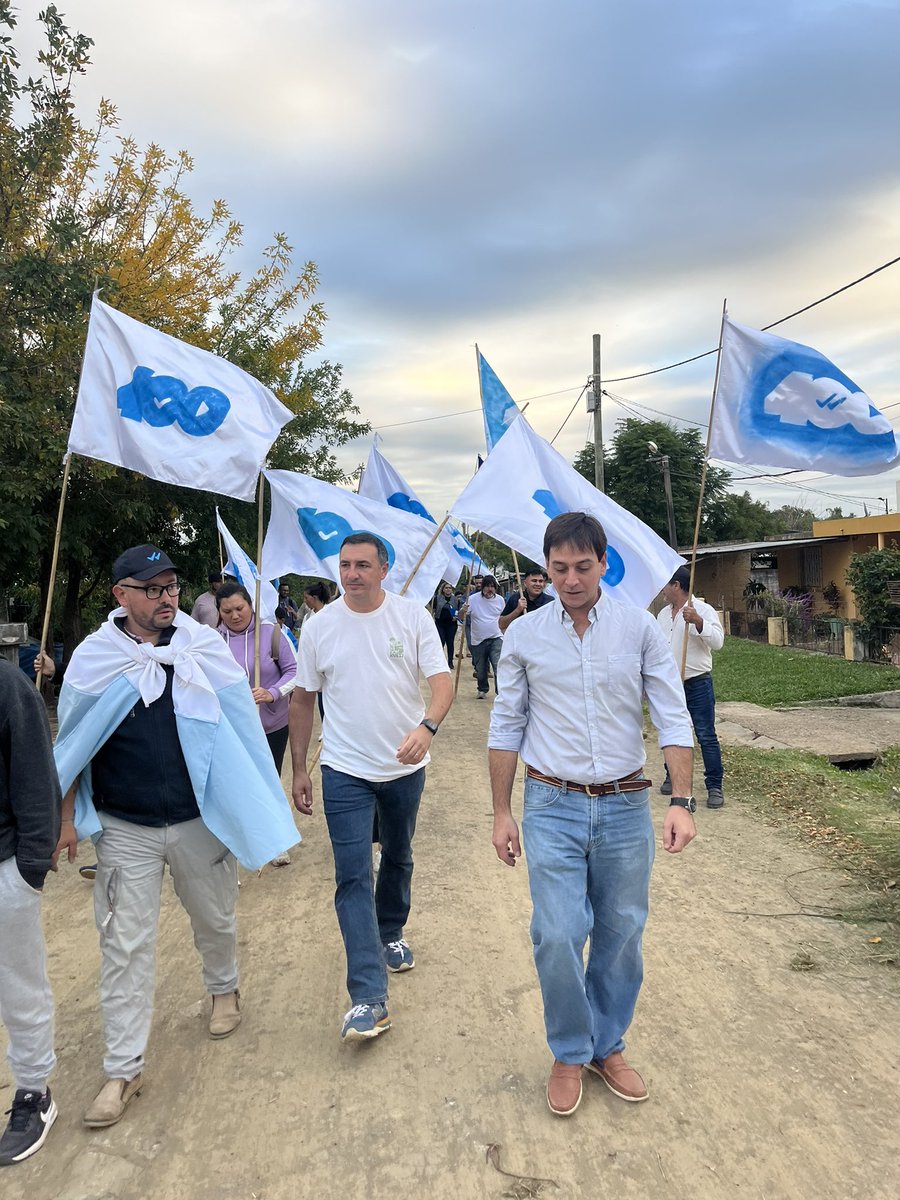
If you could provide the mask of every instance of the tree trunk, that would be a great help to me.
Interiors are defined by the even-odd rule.
[[[63,654],[64,663],[67,664],[74,650],[84,637],[80,600],[82,577],[82,567],[80,561],[68,557],[66,564],[66,584],[62,623],[64,649]]]

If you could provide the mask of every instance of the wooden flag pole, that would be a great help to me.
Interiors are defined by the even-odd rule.
[[[723,306],[710,411],[709,423],[705,453],[701,476],[690,564],[690,572],[687,604],[690,603],[693,593],[696,563],[696,558],[709,456],[720,371],[724,326],[727,310],[727,299],[723,301]],[[681,680],[685,678],[688,643],[688,631],[685,625],[680,668]]]
[[[225,562],[223,541],[217,522],[217,535],[220,566],[220,574],[224,575],[224,570]],[[217,517],[218,515],[218,510],[216,509]]]
[[[255,598],[254,660],[254,687],[260,688],[260,642],[261,620],[260,606],[261,601],[262,559],[263,535],[264,494],[264,476],[262,470],[259,476],[258,499],[257,543]]]
[[[418,571],[446,525],[450,515],[448,511],[440,523],[414,566],[410,575],[401,589],[399,595],[404,595],[412,583]]]
[[[36,661],[38,665],[35,680],[36,689],[41,692],[43,676],[40,670],[41,661],[45,651],[51,619],[63,518],[68,487],[72,453],[68,450],[64,457],[64,467],[52,555],[50,575],[38,657]]]
[[[519,566],[515,549],[510,547],[512,552],[514,569],[520,600],[523,596],[523,592]]]
[[[457,649],[457,658],[454,688],[454,697],[458,694],[461,666],[465,644],[465,621],[460,624],[460,643]],[[464,604],[467,604],[471,593],[474,566],[477,556],[478,532],[473,539],[473,552],[469,579],[467,584]]]

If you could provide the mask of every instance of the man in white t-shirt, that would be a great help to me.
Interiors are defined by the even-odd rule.
[[[306,620],[300,641],[297,678],[290,718],[294,804],[303,815],[312,813],[313,791],[306,765],[317,693],[322,691],[324,702],[322,765],[323,806],[334,853],[336,882],[335,905],[347,956],[347,984],[352,1004],[341,1029],[342,1040],[373,1038],[390,1028],[387,1005],[387,971],[400,972],[414,967],[414,956],[403,934],[409,912],[413,866],[411,845],[432,741],[453,700],[450,672],[433,620],[420,604],[382,589],[389,562],[385,544],[373,534],[360,532],[348,536],[341,545],[339,565],[343,596]],[[373,893],[371,842],[374,818],[377,813],[382,851],[381,863]],[[432,695],[427,710],[420,691],[419,674],[425,675]]]
[[[505,599],[497,594],[495,577],[488,575],[483,578],[480,592],[473,594],[460,612],[458,619],[464,621],[469,615],[471,627],[471,650],[477,681],[477,698],[482,699],[489,693],[489,668],[493,672],[495,693],[497,689],[496,672],[502,646],[502,637],[499,626],[499,619],[505,606]]]

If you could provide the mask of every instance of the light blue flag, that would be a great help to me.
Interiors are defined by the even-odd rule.
[[[721,365],[709,455],[728,462],[823,471],[841,476],[865,476],[885,472],[900,463],[900,441],[889,423],[860,388],[820,352],[802,344],[736,324],[726,317],[723,335]]]
[[[411,487],[379,450],[380,438],[377,434],[364,471],[358,494],[401,510],[411,512],[434,524],[436,520],[421,502]],[[439,541],[447,555],[447,564],[442,578],[454,586],[458,581],[463,567],[472,569],[474,556],[474,573],[483,573],[485,569],[481,559],[476,555],[469,539],[457,527],[447,524]]]
[[[216,522],[229,558],[222,572],[232,576],[247,589],[251,596],[255,607],[255,591],[258,572],[256,566],[230,532],[221,517],[216,506]],[[269,580],[261,580],[260,589],[260,607],[262,620],[275,623],[275,611],[278,605],[278,592]]]
[[[520,410],[487,361],[476,346],[487,450],[488,454],[520,413]]]

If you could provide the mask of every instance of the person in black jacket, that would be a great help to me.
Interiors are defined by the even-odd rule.
[[[8,1059],[16,1087],[8,1124],[0,1139],[0,1165],[10,1165],[28,1158],[41,1148],[58,1113],[47,1083],[56,1063],[54,1051],[54,1015],[41,922],[41,892],[60,833],[61,799],[45,708],[35,688],[18,668],[0,658],[0,1014],[8,1035]]]

